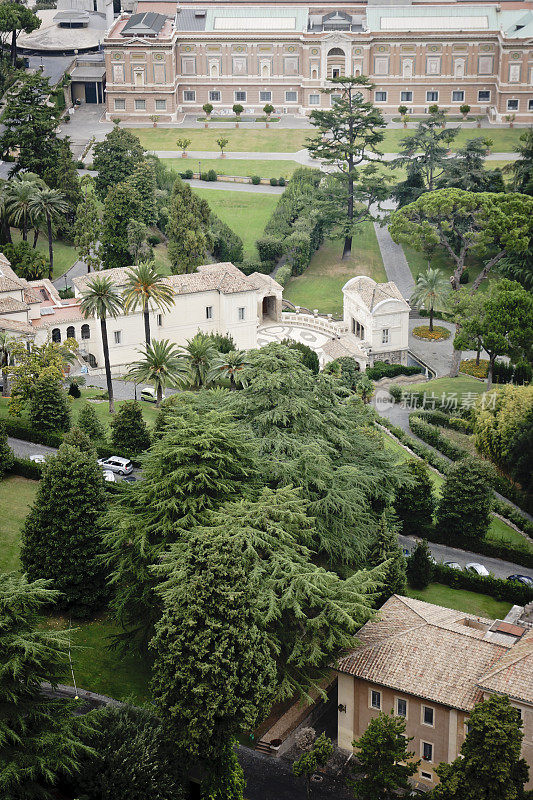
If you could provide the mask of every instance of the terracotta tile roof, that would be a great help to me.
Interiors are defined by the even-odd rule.
[[[261,289],[282,290],[283,288],[278,282],[269,275],[257,272],[255,272],[246,277],[248,281],[255,289]]]
[[[479,681],[479,686],[489,691],[508,694],[510,697],[528,702],[533,704],[533,630],[530,630],[509,650],[503,655],[494,667],[483,675]]]
[[[0,331],[7,331],[15,333],[28,334],[34,334],[34,330],[30,324],[25,323],[14,320],[8,318],[0,317]]]
[[[367,276],[358,276],[348,281],[343,290],[356,292],[368,309],[372,311],[380,301],[393,299],[401,301],[406,306],[408,305],[395,283],[391,281],[384,283],[378,284],[371,278]]]
[[[503,657],[509,658],[519,644],[512,636],[507,643],[491,641],[489,631],[492,621],[408,598],[393,595],[380,610],[378,618],[365,624],[358,635],[360,646],[338,662],[337,668],[340,672],[350,674],[368,681],[419,696],[434,702],[464,710],[470,710],[481,697],[481,676],[495,675],[495,665],[503,664]]]
[[[52,328],[65,323],[74,322],[85,320],[84,314],[83,316],[78,305],[70,306],[58,307],[54,309],[56,313],[49,315],[42,316],[31,321],[34,328]]]
[[[11,268],[10,263],[4,255],[0,252],[0,291],[9,291],[15,289],[24,289],[26,282],[19,278]]]
[[[255,287],[241,271],[229,262],[218,263],[199,266],[196,273],[171,275],[166,278],[166,282],[171,285],[176,294],[185,294],[216,290],[224,294],[253,291]],[[110,278],[116,286],[123,286],[126,282],[130,268],[116,268],[105,271],[105,276]],[[83,292],[86,288],[88,283],[94,276],[90,274],[81,276],[73,279],[73,283],[79,292]]]
[[[2,297],[0,294],[0,314],[12,312],[28,311],[28,305],[15,298],[8,296]]]
[[[25,302],[29,304],[41,303],[43,299],[40,293],[31,288],[24,289],[24,294]]]
[[[355,341],[348,337],[343,337],[340,339],[333,339],[327,342],[322,348],[323,353],[334,359],[342,357],[353,357],[367,360],[367,355],[364,350],[361,349]]]

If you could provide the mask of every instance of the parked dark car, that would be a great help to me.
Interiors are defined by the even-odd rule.
[[[528,576],[517,574],[515,574],[508,576],[507,581],[517,582],[527,586],[533,586],[533,579]]]

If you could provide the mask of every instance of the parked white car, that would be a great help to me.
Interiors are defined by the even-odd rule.
[[[110,471],[122,475],[129,475],[133,470],[133,465],[130,460],[116,456],[112,456],[106,459],[102,458],[98,460],[99,465],[106,471]]]
[[[484,565],[476,562],[470,562],[466,564],[465,569],[466,571],[475,573],[481,576],[489,576],[489,572]]]
[[[155,403],[157,400],[157,394],[155,389],[151,387],[144,387],[141,392],[140,397],[141,401],[151,402]],[[163,392],[162,397],[164,401],[165,395]]]
[[[457,562],[453,561],[446,561],[445,560],[444,565],[450,568],[458,570],[462,570],[462,569],[461,565]]]
[[[117,479],[115,475],[116,474],[109,470],[104,470],[103,475],[105,481],[108,482],[113,482],[113,483],[117,481]]]
[[[30,456],[30,461],[41,464],[45,463],[46,459],[44,455],[40,454],[34,454]]]

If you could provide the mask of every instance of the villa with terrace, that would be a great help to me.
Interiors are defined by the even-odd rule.
[[[225,262],[202,265],[194,273],[168,276],[166,280],[174,292],[174,304],[165,312],[155,307],[149,312],[153,339],[167,339],[182,346],[199,331],[232,335],[237,349],[248,350],[289,337],[307,344],[318,353],[321,366],[339,356],[351,356],[363,370],[377,359],[405,364],[407,359],[409,306],[393,282],[378,284],[367,276],[354,277],[343,286],[344,316],[342,321],[296,308],[283,312],[283,288],[271,277],[257,272],[247,276],[233,264]],[[80,309],[81,298],[93,275],[89,274],[74,278],[74,298],[62,299],[50,280],[27,281],[17,276],[4,256],[0,254],[0,330],[41,345],[48,339],[59,343],[73,337],[79,344],[79,356],[90,370],[102,370],[104,362],[99,319],[84,317]],[[107,320],[110,363],[115,374],[120,376],[137,357],[144,341],[144,327],[139,309]],[[128,268],[105,271],[119,292],[125,285]]]

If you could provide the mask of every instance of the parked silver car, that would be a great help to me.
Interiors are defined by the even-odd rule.
[[[99,465],[106,471],[110,471],[122,475],[129,475],[133,470],[133,465],[130,460],[116,456],[110,456],[112,457],[98,459]]]
[[[467,572],[471,572],[476,574],[480,576],[489,576],[489,572],[484,565],[476,562],[470,562],[466,564],[465,569]]]

